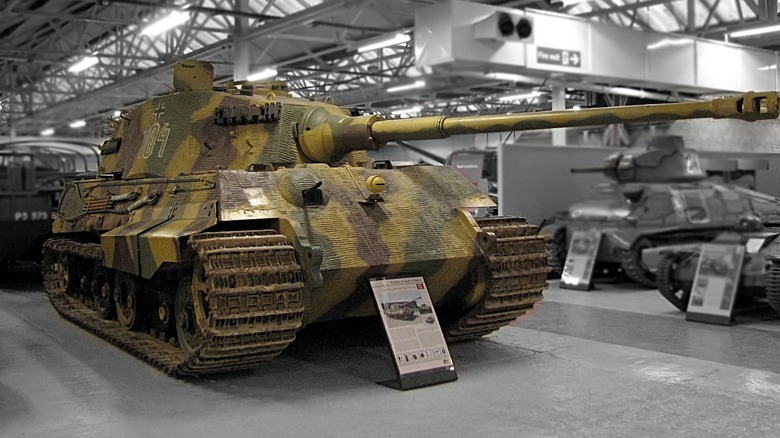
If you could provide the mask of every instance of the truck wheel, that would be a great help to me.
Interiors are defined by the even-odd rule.
[[[673,305],[681,311],[686,312],[691,290],[686,288],[680,283],[676,277],[679,264],[682,260],[682,256],[674,253],[663,254],[663,256],[658,264],[658,268],[656,272],[656,279],[659,292]]]

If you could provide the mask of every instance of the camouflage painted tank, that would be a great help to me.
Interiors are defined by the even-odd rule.
[[[650,287],[655,287],[655,265],[648,260],[665,246],[710,241],[724,231],[734,228],[742,217],[757,217],[763,224],[780,224],[780,202],[778,198],[733,185],[707,181],[695,151],[684,148],[680,137],[668,136],[653,139],[645,151],[623,151],[612,154],[605,159],[602,167],[591,169],[573,169],[572,172],[601,172],[615,182],[596,185],[587,200],[575,204],[547,221],[552,225],[544,227],[551,253],[551,270],[561,273],[565,261],[568,244],[577,230],[599,229],[604,233],[597,257],[598,269],[620,268],[631,280]]]
[[[765,299],[775,311],[780,313],[780,228],[764,228],[757,218],[745,218],[735,229],[720,234],[710,244],[738,245],[746,247],[737,288],[737,299]],[[657,268],[657,286],[660,293],[679,310],[686,311],[693,287],[695,277],[700,261],[701,245],[671,247],[663,252]],[[712,269],[717,272],[723,272],[723,269]]]
[[[392,163],[370,161],[365,151],[380,148],[389,141],[441,138],[451,135],[660,119],[729,116],[736,112],[748,119],[776,117],[777,95],[750,95],[744,108],[734,98],[693,105],[661,105],[658,110],[629,108],[604,110],[456,118],[438,117],[386,121],[377,116],[354,116],[333,105],[254,91],[250,84],[214,91],[210,64],[188,60],[174,67],[174,93],[150,99],[121,117],[110,139],[102,145],[103,162],[97,179],[72,182],[65,190],[52,228],[57,237],[46,243],[44,274],[50,300],[61,315],[173,375],[185,376],[252,368],[278,355],[295,337],[296,330],[313,322],[376,314],[368,282],[374,276],[423,275],[448,339],[474,339],[510,323],[541,300],[548,270],[543,239],[521,217],[473,217],[471,212],[495,204],[449,166],[412,166],[393,168]]]

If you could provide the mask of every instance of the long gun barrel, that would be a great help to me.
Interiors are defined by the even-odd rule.
[[[304,153],[312,160],[326,162],[334,161],[352,150],[375,150],[392,141],[401,141],[446,138],[453,135],[516,131],[570,127],[579,127],[620,123],[657,122],[703,118],[730,118],[751,121],[779,118],[778,94],[774,92],[750,92],[734,97],[724,97],[705,101],[617,107],[511,114],[458,117],[437,116],[406,119],[385,120],[377,116],[352,117],[330,113],[320,108],[313,110],[303,118],[297,139]]]

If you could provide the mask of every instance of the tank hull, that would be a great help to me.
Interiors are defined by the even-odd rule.
[[[189,280],[197,303],[199,293],[210,296],[190,318],[204,328],[189,335],[208,339],[213,318],[210,313],[219,313],[223,295],[232,293],[235,303],[270,301],[274,319],[285,309],[283,321],[294,320],[284,342],[291,343],[295,331],[311,323],[376,314],[368,280],[375,277],[422,275],[449,339],[474,339],[505,325],[534,307],[541,300],[547,272],[545,246],[535,227],[518,218],[474,219],[468,210],[494,205],[491,200],[449,167],[414,166],[385,170],[346,166],[313,166],[268,172],[218,171],[172,178],[153,178],[128,181],[78,181],[66,188],[54,228],[59,246],[50,246],[47,283],[54,304],[63,315],[140,355],[135,345],[120,334],[124,314],[126,328],[153,330],[154,337],[188,337],[187,332],[155,317],[156,310],[169,315],[180,298],[169,292]],[[251,241],[258,230],[267,230],[283,239],[294,255],[285,271],[299,280],[279,282],[283,290],[295,289],[295,300],[268,294],[243,272],[256,269],[261,256],[213,255],[240,240],[249,240],[239,253],[262,254],[264,244]],[[94,272],[101,268],[113,274],[113,280],[107,282],[119,322],[106,332],[98,329],[104,325],[84,321],[85,313],[77,309],[64,296],[86,296],[97,310],[99,300]],[[175,375],[201,375],[203,358],[183,357],[160,367]],[[378,199],[372,199],[364,182],[371,175],[383,176],[387,186]],[[223,371],[253,366],[264,357],[249,356],[242,361],[225,363]],[[128,301],[119,278],[129,279],[134,296]],[[235,332],[256,329],[256,322],[231,326]],[[260,310],[251,307],[246,310],[223,310],[254,315]],[[302,192],[316,185],[316,194],[309,199]],[[72,267],[91,263],[95,267],[77,272]],[[227,284],[237,292],[213,291]],[[214,248],[204,250],[203,241],[213,242]],[[67,277],[71,283],[62,285],[58,277]],[[70,260],[57,259],[65,251]],[[265,349],[263,342],[251,348]],[[224,274],[228,263],[232,273]],[[136,302],[134,310],[126,303]]]
[[[575,204],[566,212],[553,218],[555,225],[545,233],[552,235],[556,230],[565,230],[568,244],[577,230],[601,229],[604,233],[597,257],[598,263],[622,267],[631,279],[651,287],[655,285],[655,266],[650,259],[642,258],[642,251],[649,249],[656,251],[660,248],[683,244],[709,242],[724,231],[734,228],[743,217],[753,216],[768,224],[780,222],[780,203],[776,198],[739,187],[707,181],[681,183],[633,183],[600,185],[593,191],[598,195],[594,199]]]

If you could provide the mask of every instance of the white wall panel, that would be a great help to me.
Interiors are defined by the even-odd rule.
[[[722,44],[707,42],[700,40],[696,42],[695,56],[696,64],[696,85],[706,88],[730,90],[740,90],[740,78],[742,67],[740,63],[740,49]]]
[[[593,75],[620,78],[629,78],[634,79],[645,78],[645,58],[646,44],[644,34],[626,29],[608,26],[603,26],[592,31],[591,48],[592,66],[590,71]]]
[[[740,89],[756,91],[762,90],[775,89],[776,85],[775,79],[777,68],[777,57],[776,53],[757,50],[750,50],[744,47],[741,51],[741,66]]]
[[[645,33],[646,44],[646,77],[651,81],[679,85],[690,85],[695,83],[694,52],[694,39],[672,38],[666,35],[651,33]]]
[[[603,82],[605,78],[614,78],[613,84],[634,85],[693,92],[709,93],[777,90],[777,70],[769,70],[766,66],[777,65],[777,53],[709,40],[650,32],[641,32],[564,15],[538,11],[524,12],[533,22],[533,34],[530,39],[521,41],[493,41],[474,38],[474,24],[499,11],[515,15],[523,13],[516,10],[475,3],[452,0],[417,10],[415,32],[416,63],[418,67],[435,66],[480,73],[495,72],[523,73],[524,68],[537,72],[565,72],[568,80]],[[579,65],[548,61],[555,58],[570,59],[571,54],[579,57]],[[554,54],[547,57],[548,62],[539,62],[542,53]]]

